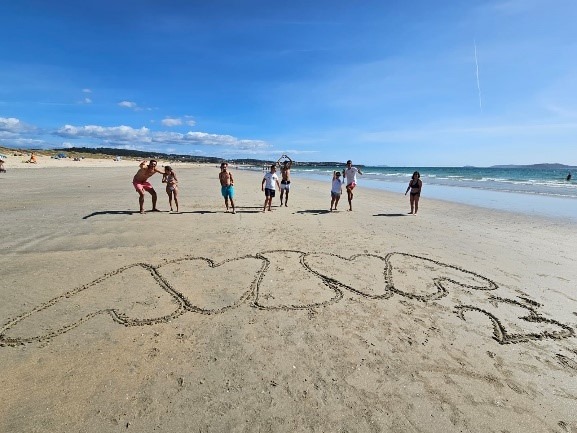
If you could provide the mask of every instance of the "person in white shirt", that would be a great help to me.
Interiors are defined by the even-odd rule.
[[[346,181],[346,187],[348,199],[349,207],[348,211],[352,211],[353,190],[357,184],[356,173],[362,175],[361,170],[356,167],[352,166],[352,161],[348,159],[347,164],[347,168],[343,170],[343,175]]]
[[[272,164],[270,170],[270,171],[265,174],[261,184],[261,188],[265,193],[265,200],[263,210],[265,212],[268,205],[268,210],[271,211],[271,206],[272,200],[275,195],[275,183],[280,191],[280,186],[278,178],[276,174],[276,164]]]
[[[333,211],[333,205],[336,212],[337,206],[341,196],[342,192],[342,185],[343,183],[341,177],[341,173],[338,171],[334,171],[333,173],[331,193],[331,202],[330,211]]]

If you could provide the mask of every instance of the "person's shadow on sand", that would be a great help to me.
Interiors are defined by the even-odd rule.
[[[375,214],[372,216],[379,217],[381,216],[386,217],[401,217],[406,216],[406,214],[398,213],[389,213],[387,214],[384,213],[380,214]]]
[[[108,211],[97,211],[83,217],[82,219],[86,219],[90,218],[94,216],[103,215],[127,215],[140,214],[140,211],[133,211],[129,210],[121,211],[110,210]],[[193,211],[191,212],[173,212],[174,214],[195,213],[216,213],[212,211]],[[150,214],[157,213],[169,213],[172,211],[163,211],[159,210],[155,211],[150,210],[145,212],[145,214],[152,213]]]
[[[108,211],[102,211],[94,212],[90,214],[83,217],[82,219],[87,219],[94,216],[111,214],[109,215],[130,215],[139,213],[139,211],[117,211],[112,210]]]
[[[305,210],[297,211],[294,213],[301,214],[309,214],[318,215],[332,213],[328,210],[324,209],[319,209],[321,210]]]

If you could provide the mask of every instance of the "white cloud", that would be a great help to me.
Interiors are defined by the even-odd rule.
[[[88,98],[84,98],[84,101],[82,101],[86,104],[90,104],[92,103],[92,99]]]
[[[0,131],[3,132],[14,133],[14,134],[36,129],[30,125],[28,125],[16,118],[11,118],[13,117],[8,118],[0,117]]]
[[[161,121],[161,122],[164,126],[171,127],[182,125],[182,120],[179,118],[166,118]]]
[[[271,146],[262,140],[255,140],[241,139],[228,135],[211,134],[203,132],[189,132],[185,134],[167,131],[151,132],[148,128],[144,127],[137,129],[127,126],[106,127],[95,125],[78,126],[70,125],[66,125],[52,134],[69,139],[78,139],[82,138],[100,141],[110,145],[132,145],[139,146],[148,144],[175,145],[201,145],[225,147],[230,147],[239,150],[268,149]]]
[[[81,92],[86,93],[92,93],[92,90],[87,88],[85,88],[81,90],[83,91]]]
[[[189,132],[183,136],[183,141],[192,144],[199,144],[215,146],[223,146],[234,147],[240,149],[248,149],[265,148],[270,147],[266,142],[259,140],[241,140],[229,135],[224,135],[210,134],[202,132]]]
[[[139,108],[138,107],[138,106],[135,102],[129,101],[122,101],[117,104],[121,107],[135,109]]]
[[[183,118],[171,118],[167,117],[160,122],[165,126],[170,127],[183,125],[184,124],[190,126],[195,126],[196,122],[192,116],[183,116]]]
[[[21,123],[19,119],[13,118],[0,118],[0,131],[6,131],[15,132],[20,129],[20,127]]]
[[[56,135],[67,138],[89,138],[122,143],[135,141],[146,142],[150,142],[150,130],[144,127],[137,129],[123,125],[115,127],[105,127],[94,125],[90,125],[79,127],[71,125],[66,125],[55,132]]]

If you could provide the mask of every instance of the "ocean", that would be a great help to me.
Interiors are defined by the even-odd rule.
[[[358,177],[359,187],[367,187],[386,190],[403,194],[414,171],[419,171],[423,185],[421,200],[427,197],[489,208],[560,218],[567,218],[577,221],[577,169],[572,173],[575,177],[569,181],[565,179],[572,169],[564,168],[527,168],[523,167],[503,168],[451,167],[388,167],[366,166],[361,168],[363,175]],[[319,180],[326,180],[329,186],[333,170],[342,170],[345,165],[336,167],[316,166],[299,167],[296,163],[291,172],[294,177],[304,177]]]

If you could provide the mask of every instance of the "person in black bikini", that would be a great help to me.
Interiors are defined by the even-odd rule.
[[[410,202],[411,210],[409,214],[413,214],[416,215],[418,210],[418,205],[421,191],[422,187],[422,182],[420,179],[420,174],[417,170],[413,174],[406,191],[405,194],[406,195],[410,189]]]

